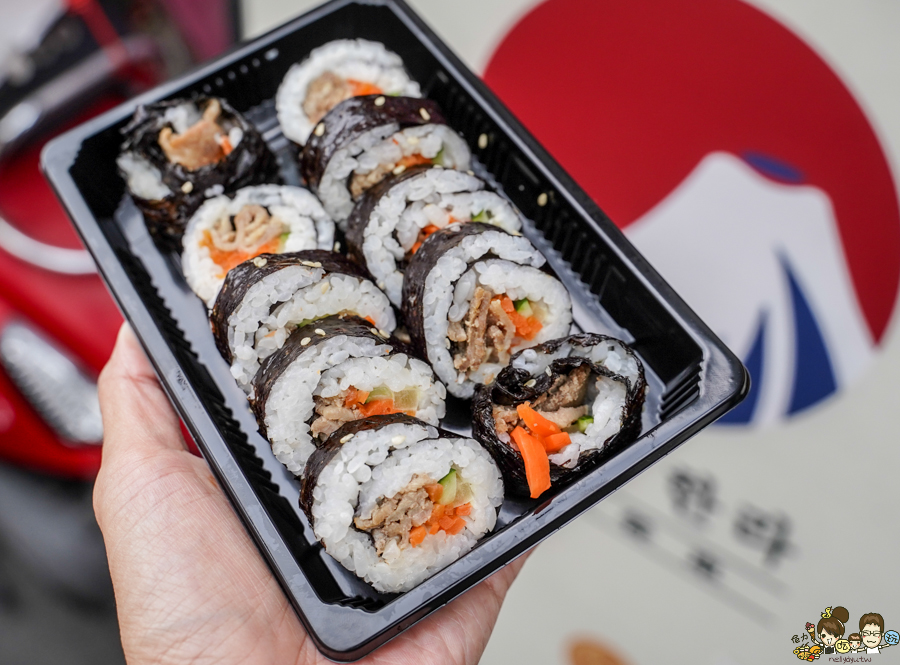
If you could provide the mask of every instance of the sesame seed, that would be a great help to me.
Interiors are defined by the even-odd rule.
[[[379,333],[378,329],[374,328],[370,328],[370,332],[375,335],[378,335]]]
[[[324,135],[325,131],[325,124],[320,122],[315,128],[313,132],[315,136],[320,137]]]
[[[320,328],[318,328],[314,330],[315,334],[316,334],[320,336],[325,336],[326,334],[324,330]]]
[[[410,136],[405,140],[411,145],[417,145],[419,142],[419,138],[415,136]]]
[[[471,176],[475,176],[474,171],[470,170],[467,170],[467,174]]]
[[[311,341],[311,337],[305,337],[300,341],[300,345],[304,347],[308,345]]]
[[[262,257],[257,257],[253,259],[253,263],[256,267],[260,268],[264,267],[267,263],[267,259],[266,259]]]
[[[181,191],[186,194],[188,194],[193,191],[193,187],[194,187],[192,182],[189,181],[184,183],[181,187]]]
[[[350,433],[341,438],[340,441],[341,444],[345,444],[351,440],[354,436],[354,434]]]
[[[401,165],[396,166],[392,171],[393,175],[398,175],[402,173],[406,170],[406,166],[401,164]]]
[[[451,343],[449,339],[450,338],[445,338],[445,347],[448,349],[452,348],[451,347]]]
[[[384,96],[380,96],[374,99],[374,105],[379,107],[384,105],[386,100]]]
[[[335,252],[339,252],[341,247],[341,243],[339,242],[335,242],[333,247],[333,251]]]
[[[419,112],[421,116],[426,122],[430,121],[431,117],[429,113],[424,107],[420,107]]]
[[[534,387],[536,384],[536,379],[531,379],[527,381],[526,381],[524,385],[526,387],[531,388],[529,387]]]
[[[488,144],[488,137],[486,133],[481,133],[478,139],[478,147],[481,149],[485,149]]]
[[[551,376],[552,374],[550,367],[549,366],[545,369],[545,373],[547,376]]]
[[[381,329],[378,330],[378,335],[384,338],[388,338],[389,336],[389,334],[385,331]]]
[[[377,284],[378,288],[382,290],[386,289],[385,288],[385,283],[382,281],[378,281]]]
[[[392,436],[391,442],[392,444],[397,445],[401,444],[406,441],[406,436],[404,435],[397,435],[393,437]]]
[[[315,262],[303,260],[300,263],[305,266],[313,268],[319,268],[323,265],[319,262]]]
[[[544,207],[547,203],[548,202],[548,198],[547,194],[542,192],[538,197],[537,199],[537,203],[540,207]]]
[[[322,282],[320,289],[321,293],[325,293],[330,289],[330,285],[329,282]]]

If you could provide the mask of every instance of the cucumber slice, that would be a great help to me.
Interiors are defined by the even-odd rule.
[[[594,421],[593,417],[589,416],[584,416],[579,418],[576,422],[579,431],[582,433],[586,432],[587,429]]]
[[[482,210],[472,216],[471,221],[476,222],[487,222],[488,219],[486,210]]]
[[[365,402],[367,404],[376,400],[383,399],[394,399],[394,392],[389,388],[385,386],[380,386],[373,389],[369,394]]]
[[[534,312],[528,299],[524,299],[515,301],[514,305],[517,312],[522,315],[526,317],[530,317],[534,315]]]
[[[443,146],[441,148],[432,160],[432,163],[437,165],[444,166],[443,159],[445,150]]]
[[[438,501],[439,504],[446,505],[453,503],[456,498],[457,493],[458,479],[456,469],[451,469],[451,471],[438,482],[443,488],[440,499]]]

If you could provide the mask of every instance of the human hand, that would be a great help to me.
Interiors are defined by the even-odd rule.
[[[126,324],[120,331],[113,354],[100,376],[99,386],[105,436],[102,463],[94,491],[94,508],[105,540],[115,594],[123,648],[129,663],[329,663],[316,649],[204,461],[188,452],[181,433],[178,419],[131,329]],[[360,662],[377,664],[476,664],[487,644],[506,592],[525,560],[520,558]]]

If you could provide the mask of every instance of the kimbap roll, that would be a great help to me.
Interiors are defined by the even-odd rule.
[[[364,270],[340,254],[321,250],[309,250],[283,254],[263,254],[241,264],[228,272],[210,315],[213,332],[219,352],[231,366],[232,377],[248,393],[260,362],[280,348],[294,329],[330,315],[354,314],[368,321],[370,326],[389,335],[396,327],[395,314],[387,298],[368,277]]]
[[[498,468],[486,451],[474,440],[439,429],[404,415],[373,417],[349,423],[336,431],[309,459],[303,481],[300,502],[327,553],[380,592],[406,592],[468,552],[496,524],[497,512],[503,498],[503,484]]]
[[[541,269],[547,261],[526,238],[509,234],[496,227],[480,222],[452,225],[430,235],[412,258],[406,270],[402,295],[402,310],[415,351],[432,364],[436,373],[454,396],[471,398],[477,383],[490,384],[516,351],[568,334],[572,323],[571,301],[567,290],[557,278]]]
[[[332,249],[334,241],[334,224],[314,195],[304,188],[274,185],[262,185],[240,189],[232,198],[222,195],[206,200],[190,219],[183,240],[182,266],[185,277],[193,290],[211,308],[228,271],[247,260],[264,253],[272,254],[313,249]]]
[[[351,256],[369,269],[378,284],[395,306],[400,306],[404,269],[429,235],[450,224],[474,221],[492,224],[512,233],[518,233],[521,228],[520,216],[508,201],[494,192],[486,191],[484,180],[460,171],[416,165],[397,176],[392,175],[367,191],[356,205],[348,221],[347,242]]]
[[[192,100],[180,99],[139,106],[132,119],[122,130],[125,140],[116,163],[134,201],[143,214],[149,230],[160,247],[167,250],[180,251],[182,234],[188,219],[207,197],[234,191],[245,186],[279,180],[277,162],[258,131],[223,99],[215,97],[200,97]]]
[[[315,125],[338,103],[354,96],[377,94],[393,96],[421,97],[419,84],[410,79],[399,56],[388,50],[380,43],[359,39],[332,41],[312,51],[306,60],[291,67],[280,85],[276,97],[276,106],[279,122],[286,137],[298,144],[305,144]]]
[[[315,127],[301,154],[300,160],[301,172],[307,184],[319,197],[328,213],[343,230],[355,203],[364,192],[390,174],[399,174],[408,168],[420,164],[435,164],[449,168],[468,169],[471,155],[467,144],[446,122],[436,103],[431,100],[381,95],[371,95],[348,99],[335,106]]]
[[[252,406],[262,433],[270,442],[275,456],[294,474],[300,476],[308,458],[316,446],[345,423],[369,416],[402,413],[414,416],[435,426],[444,415],[446,391],[426,363],[394,351],[390,342],[367,322],[357,317],[346,316],[325,318],[295,330],[281,349],[268,357],[254,379]]]
[[[502,470],[508,489],[514,493],[536,498],[549,488],[592,466],[610,449],[636,435],[639,428],[646,387],[642,363],[632,350],[619,340],[599,334],[585,333],[554,340],[517,353],[491,386],[479,386],[473,404],[473,434],[492,454]]]

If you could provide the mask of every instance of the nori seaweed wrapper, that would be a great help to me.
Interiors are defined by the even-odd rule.
[[[334,154],[341,148],[374,128],[393,123],[399,124],[399,131],[408,127],[430,124],[447,124],[437,103],[428,99],[379,95],[371,95],[350,98],[342,102],[329,111],[312,133],[301,153],[300,160],[301,174],[312,191],[318,191],[319,182]],[[378,99],[384,100],[380,106],[374,102]],[[319,131],[320,124],[325,130]]]
[[[322,318],[295,330],[289,335],[282,348],[264,360],[253,380],[254,396],[250,401],[252,411],[256,417],[261,435],[268,437],[265,422],[265,406],[274,384],[298,357],[322,343],[336,336],[343,335],[358,338],[369,338],[380,344],[390,344],[389,340],[376,333],[368,321],[352,315],[341,315]],[[305,345],[301,343],[306,337],[310,339]],[[325,334],[320,334],[315,331],[320,330]]]
[[[395,186],[434,167],[433,165],[424,164],[407,168],[401,173],[397,175],[390,175],[372,187],[365,191],[354,207],[347,221],[347,228],[345,236],[349,256],[361,265],[368,267],[363,252],[364,233],[373,211],[383,197]]]
[[[362,279],[372,279],[365,269],[340,254],[326,250],[302,250],[304,251],[276,254],[262,254],[240,264],[228,272],[210,315],[211,324],[217,347],[222,356],[230,364],[233,360],[232,353],[228,343],[228,320],[253,285],[269,275],[285,268],[306,262],[320,265],[326,274],[333,273],[345,274]],[[260,259],[265,259],[265,264],[261,267],[256,264],[261,263]]]
[[[425,282],[428,275],[434,268],[440,258],[449,250],[455,247],[467,236],[488,232],[506,233],[503,229],[489,224],[478,222],[470,222],[462,224],[452,224],[432,234],[425,240],[408,265],[404,274],[402,297],[402,315],[410,336],[412,349],[422,358],[428,358],[424,329],[424,316],[423,301],[425,293]],[[495,257],[489,253],[477,259],[481,261]]]
[[[566,468],[550,462],[550,474],[552,487],[564,483],[598,465],[609,453],[634,439],[639,434],[646,386],[642,362],[632,350],[620,340],[602,334],[584,333],[549,341],[529,349],[538,353],[552,353],[565,343],[588,348],[611,340],[621,346],[638,363],[638,380],[632,386],[626,378],[580,356],[568,356],[551,361],[549,375],[545,373],[534,375],[523,369],[515,368],[512,364],[523,351],[514,355],[509,366],[500,371],[494,383],[489,386],[481,385],[477,388],[473,401],[473,435],[490,453],[501,470],[508,491],[517,495],[530,496],[523,460],[519,452],[498,438],[492,409],[495,404],[513,407],[527,401],[531,402],[548,391],[557,377],[583,365],[589,365],[592,375],[603,376],[627,385],[624,413],[620,430],[597,449],[582,452],[573,468]],[[530,386],[525,384],[532,380],[534,384]]]
[[[339,451],[342,445],[341,439],[350,434],[355,435],[360,432],[368,430],[376,430],[397,423],[404,423],[412,425],[417,425],[436,430],[438,436],[428,437],[432,440],[438,438],[468,438],[462,435],[447,431],[410,416],[399,414],[372,416],[346,423],[329,436],[308,459],[303,476],[300,498],[300,506],[312,525],[313,492],[321,473]]]
[[[172,126],[164,120],[167,109],[192,101],[202,110],[212,97],[197,97],[191,100],[177,99],[139,106],[131,120],[121,131],[125,139],[120,152],[133,152],[145,159],[160,172],[163,182],[173,193],[160,200],[149,200],[130,194],[144,216],[148,229],[159,247],[166,251],[181,251],[181,238],[188,220],[206,198],[205,191],[219,184],[226,194],[246,186],[267,183],[281,184],[277,161],[257,129],[223,99],[216,98],[221,106],[220,122],[239,127],[243,133],[241,140],[223,160],[191,171],[180,164],[170,162],[159,144],[159,133],[166,126]],[[186,192],[182,189],[188,182],[190,191]]]

